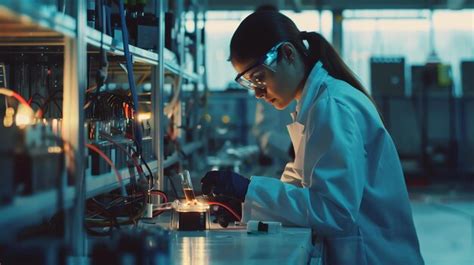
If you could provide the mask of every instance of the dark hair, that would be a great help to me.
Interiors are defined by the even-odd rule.
[[[274,5],[270,4],[265,4],[258,6],[255,10],[255,12],[269,12],[267,11],[279,12],[278,8]]]
[[[367,91],[349,68],[344,62],[332,45],[320,34],[315,32],[300,32],[294,22],[283,14],[273,11],[259,11],[251,14],[243,20],[233,35],[230,45],[230,56],[229,60],[233,61],[242,62],[259,58],[279,42],[286,41],[292,43],[305,60],[306,70],[307,76],[317,61],[321,61],[328,73],[335,78],[345,81],[368,97],[375,106],[374,101]],[[308,48],[303,44],[305,39],[308,43]]]

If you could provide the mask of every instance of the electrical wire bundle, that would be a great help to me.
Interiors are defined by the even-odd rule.
[[[115,91],[94,93],[92,94],[88,94],[88,101],[85,106],[85,117],[89,119],[101,120],[122,119],[130,119],[134,118],[133,109],[133,104],[126,90],[115,90]]]
[[[40,119],[43,118],[43,117],[46,112],[47,114],[50,109],[50,104],[54,104],[59,111],[59,113],[62,118],[62,109],[61,105],[63,97],[62,94],[63,90],[56,90],[47,97],[45,97],[38,93],[33,94],[28,101],[31,105],[35,105],[39,106],[35,114],[35,117]],[[35,99],[39,97],[39,102]]]
[[[128,196],[124,196],[114,193],[106,194],[96,198],[89,199],[86,203],[86,212],[85,225],[88,233],[97,236],[109,236],[114,229],[121,229],[121,226],[128,225],[137,225],[139,219],[141,219],[146,209],[147,203],[150,195],[163,197],[162,198],[165,204],[168,200],[166,195],[164,192],[156,190],[136,192]],[[156,217],[164,211],[153,211],[153,217]]]

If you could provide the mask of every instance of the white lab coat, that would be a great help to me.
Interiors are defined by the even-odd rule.
[[[297,105],[294,121],[288,127],[295,150],[294,175],[299,176],[300,184],[286,183],[277,179],[256,176],[252,177],[243,205],[243,221],[253,220],[271,220],[280,221],[287,225],[306,227],[310,227],[323,243],[323,263],[333,265],[355,264],[360,265],[370,264],[405,265],[424,264],[420,251],[401,165],[393,141],[384,127],[376,109],[367,97],[347,83],[329,76],[319,61],[312,70],[306,82],[301,99]],[[296,179],[291,177],[292,183]]]

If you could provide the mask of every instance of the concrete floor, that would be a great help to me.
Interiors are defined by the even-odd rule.
[[[424,258],[426,265],[474,265],[474,199],[471,197],[451,195],[450,196],[426,194],[413,196],[412,203],[413,216],[420,243],[421,252]]]

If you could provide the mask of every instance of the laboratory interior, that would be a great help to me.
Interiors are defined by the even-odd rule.
[[[51,265],[61,264],[214,265],[318,264],[327,265],[474,265],[474,0],[166,0],[0,0],[0,264]]]

